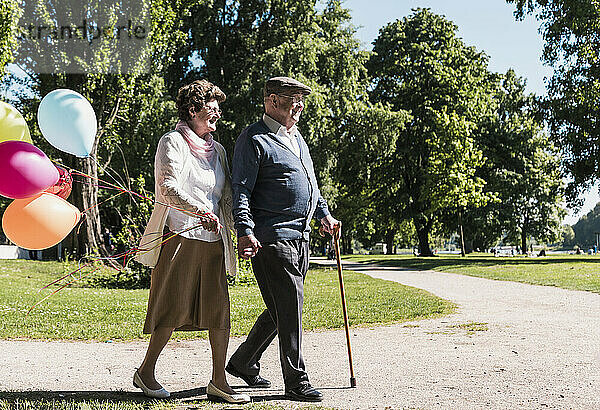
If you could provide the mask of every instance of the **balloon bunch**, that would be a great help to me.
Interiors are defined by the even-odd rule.
[[[100,204],[96,204],[81,212],[66,200],[71,192],[74,177],[84,178],[75,182],[87,183],[118,192],[108,200],[122,194],[128,194],[133,198],[152,201],[152,199],[113,183],[99,179],[75,170],[68,170],[52,163],[42,151],[33,145],[28,127],[22,115],[11,105],[0,101],[0,195],[15,199],[6,209],[2,218],[2,227],[5,234],[16,245],[29,250],[39,250],[51,247],[61,242],[77,225],[88,210]],[[62,151],[80,157],[90,157],[95,141],[97,129],[97,120],[91,104],[80,94],[71,90],[59,89],[51,92],[42,99],[37,114],[38,125],[45,139],[52,145]],[[105,257],[83,257],[89,262],[80,265],[78,269],[44,286],[40,291],[56,284],[58,288],[31,307],[29,311],[42,302],[64,288],[100,269],[94,261],[114,262],[122,258],[124,268],[129,258],[139,252],[147,252],[161,246],[177,234],[204,226],[200,220],[198,224],[178,233],[167,233],[141,248],[135,247],[119,254]],[[193,214],[201,220],[213,220],[211,213]],[[188,212],[168,204],[162,205],[184,212]]]
[[[73,229],[81,219],[81,212],[66,200],[70,194],[73,180],[70,172],[62,167],[53,164],[41,150],[33,145],[28,127],[22,115],[10,104],[0,102],[0,195],[10,198],[14,200],[6,209],[2,218],[2,227],[5,234],[12,242],[25,249],[38,250],[49,248],[61,242]],[[97,128],[96,116],[90,103],[80,94],[71,90],[59,89],[51,92],[43,98],[38,109],[38,124],[44,138],[53,146],[65,152],[81,157],[89,156],[95,140]]]

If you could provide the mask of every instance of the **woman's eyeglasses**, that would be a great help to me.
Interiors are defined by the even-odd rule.
[[[205,106],[204,108],[208,114],[216,114],[220,116],[221,116],[222,112],[223,111],[219,108],[214,107],[210,106]]]

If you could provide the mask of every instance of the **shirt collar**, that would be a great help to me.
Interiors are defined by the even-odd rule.
[[[294,137],[298,133],[298,129],[296,125],[295,125],[288,131],[286,127],[282,125],[271,117],[265,113],[263,115],[263,120],[271,132],[275,133],[276,135],[285,136],[289,138]]]

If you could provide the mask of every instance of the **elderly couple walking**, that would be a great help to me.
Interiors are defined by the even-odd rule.
[[[219,106],[225,99],[224,92],[206,80],[199,80],[180,88],[176,101],[179,119],[174,131],[169,132],[160,139],[155,157],[156,205],[139,247],[152,250],[137,254],[136,260],[153,268],[147,314],[143,333],[152,334],[144,360],[134,374],[133,383],[149,397],[166,398],[171,394],[155,380],[155,363],[174,330],[208,330],[212,356],[212,378],[206,390],[209,400],[237,403],[250,402],[249,395],[236,393],[227,383],[225,371],[256,388],[268,388],[272,384],[260,375],[260,358],[277,335],[286,397],[302,401],[322,401],[322,394],[310,385],[301,351],[302,331],[303,282],[309,266],[309,223],[313,217],[319,219],[324,230],[332,234],[342,225],[329,214],[326,202],[320,194],[308,148],[296,125],[304,107],[304,97],[312,92],[309,87],[289,77],[275,77],[266,81],[264,88],[264,113],[261,120],[247,127],[238,138],[233,155],[233,170],[231,178],[224,148],[211,135],[221,114]],[[230,229],[235,227],[238,239],[237,253],[241,258],[252,259],[253,270],[267,309],[258,317],[245,342],[241,344],[225,366],[230,328],[230,307],[225,270],[235,275],[236,263]],[[152,245],[161,241],[164,235],[173,236],[160,247]],[[206,214],[210,218],[200,220],[193,214]]]

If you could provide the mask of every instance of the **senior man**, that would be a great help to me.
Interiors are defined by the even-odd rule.
[[[302,331],[303,286],[309,263],[309,224],[313,216],[319,219],[324,230],[332,234],[342,225],[330,215],[326,202],[320,194],[308,148],[296,125],[304,108],[304,97],[311,93],[311,89],[297,80],[286,77],[273,77],[266,82],[264,88],[264,113],[262,119],[246,128],[239,136],[234,151],[232,184],[233,190],[233,211],[238,238],[238,253],[244,259],[252,258],[252,266],[267,309],[260,315],[245,341],[232,356],[226,368],[229,373],[244,380],[249,385],[255,387],[270,387],[271,383],[259,375],[261,356],[277,334],[286,396],[291,399],[303,401],[322,401],[322,394],[310,385],[301,351]]]

